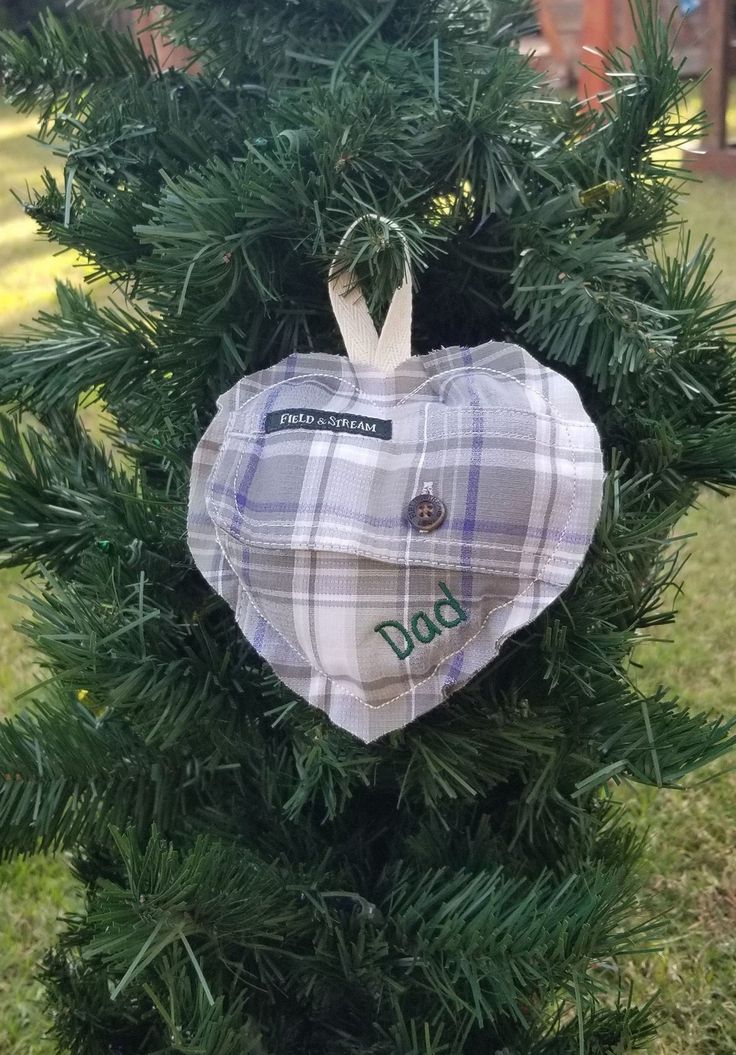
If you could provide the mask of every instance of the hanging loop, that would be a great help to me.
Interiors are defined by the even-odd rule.
[[[331,303],[349,358],[354,362],[374,366],[387,374],[411,356],[412,294],[410,260],[407,241],[396,222],[375,213],[367,213],[355,220],[347,229],[338,246],[330,268],[328,286]],[[341,251],[355,228],[366,218],[373,219],[385,224],[392,231],[396,232],[403,245],[405,265],[403,278],[390,303],[380,335],[377,331],[369,312],[365,298],[352,270],[338,271],[338,261]]]

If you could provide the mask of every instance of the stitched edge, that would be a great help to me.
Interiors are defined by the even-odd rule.
[[[328,544],[324,543],[319,546],[291,546],[284,543],[270,543],[263,541],[256,541],[246,538],[247,543],[258,548],[313,550],[317,552],[342,552],[385,562],[393,565],[402,564],[401,560],[391,558],[382,553],[360,550],[356,546]],[[554,413],[553,405],[547,397],[536,391],[526,382],[520,381],[507,373],[489,368],[471,367],[474,372],[492,373],[513,380],[523,388],[529,389],[550,408],[550,417],[566,432],[568,446],[559,448],[570,452],[573,465],[573,502],[577,477],[577,465],[569,424],[566,419],[558,418]],[[209,476],[205,499],[208,514],[212,522],[217,523],[210,507],[217,504],[213,491],[214,481],[225,455],[225,448],[228,441],[233,435],[233,423],[228,421],[220,450]],[[544,573],[564,543],[571,514],[570,510],[562,533],[549,557],[542,568]],[[446,560],[439,564],[435,561],[418,559],[412,562],[432,567],[441,567],[453,570],[472,570],[463,565],[450,563]],[[247,452],[243,450],[227,478],[233,481],[232,500],[237,507],[237,497],[233,486]],[[496,413],[501,412],[515,413],[537,417],[534,411],[519,410],[515,408],[496,408]],[[280,385],[287,382],[305,383],[315,376],[332,376],[330,375],[305,375],[299,378],[289,378],[276,384]],[[273,385],[249,398],[238,410],[242,409],[255,399],[272,391]],[[476,542],[474,548],[492,549],[497,548],[500,544]],[[287,522],[269,521],[260,525],[264,527],[286,526]],[[588,431],[593,430],[597,434],[594,424],[589,421],[580,423]],[[221,530],[238,542],[244,541],[220,525]],[[443,373],[467,372],[469,367],[459,367]],[[252,439],[262,439],[261,433],[253,433]],[[350,382],[344,381],[351,387],[360,393],[359,389]],[[494,572],[490,569],[483,569],[488,574],[504,574]],[[423,450],[424,455],[427,446],[426,441]],[[338,383],[342,383],[343,379],[337,378]],[[460,407],[461,412],[469,409]]]
[[[490,575],[504,575],[504,571],[496,572],[492,569],[479,568],[452,562],[449,558],[445,559],[441,557],[432,560],[396,558],[391,558],[376,552],[370,552],[366,547],[359,549],[354,546],[341,546],[329,544],[302,545],[282,543],[254,542],[248,539],[241,539],[210,517],[221,534],[226,535],[235,542],[255,550],[272,549],[288,552],[292,550],[297,552],[340,553],[394,566],[425,566],[443,569],[474,572]],[[507,544],[499,543],[473,543],[471,548],[506,549],[512,548]],[[556,548],[545,563],[544,568],[557,555],[557,551],[566,540],[564,530],[555,544]],[[272,522],[268,526],[288,526],[288,522]],[[458,547],[463,543],[455,542],[453,546]],[[570,564],[569,559],[560,558]]]
[[[511,599],[500,604],[489,610],[477,631],[463,642],[456,650],[442,657],[428,674],[410,688],[380,704],[371,704],[342,686],[335,677],[326,673],[320,666],[313,663],[265,616],[253,599],[252,593],[242,582],[235,569],[232,569],[238,579],[239,588],[258,615],[305,665],[307,669],[318,673],[334,686],[340,694],[349,697],[371,711],[380,710],[413,693],[435,677],[441,667],[474,642],[483,631],[491,616],[513,604],[531,590],[534,585],[542,579],[541,575],[530,581],[528,585]],[[508,632],[507,637],[536,618],[549,605],[545,605],[540,611],[513,630]],[[487,660],[479,665],[469,676],[494,659],[499,654],[497,650],[490,654]],[[586,547],[577,566],[581,565],[587,551]],[[494,649],[500,639],[500,635],[493,644]],[[219,540],[219,530],[215,524],[216,534]],[[268,658],[264,656],[269,665],[274,666]],[[225,561],[232,567],[225,554]]]
[[[375,705],[370,704],[345,688],[340,688],[336,679],[308,660],[295,645],[290,642],[263,614],[253,600],[251,592],[244,586],[237,572],[228,561],[245,595],[259,616],[307,666],[310,670],[315,670],[319,673],[329,682],[337,686],[340,693],[353,699],[364,707],[372,711],[379,710],[409,695],[434,678],[440,667],[453,658],[460,652],[467,648],[481,634],[492,615],[514,603],[521,597],[528,593],[537,582],[541,581],[544,572],[566,538],[577,494],[577,462],[573,454],[572,458],[573,470],[572,494],[567,516],[560,538],[540,572],[535,579],[531,580],[525,589],[515,595],[512,599],[494,607],[485,616],[478,630],[459,647],[453,652],[442,657],[429,674],[413,685],[411,689],[406,690],[381,704]],[[489,373],[508,378],[523,387],[531,389],[530,385],[503,371],[494,370],[490,368],[472,367],[473,371]],[[469,368],[464,366],[445,371],[427,380],[410,394],[417,391],[431,380],[444,375],[459,372],[467,372]],[[227,428],[222,447],[210,476],[210,481],[215,474],[215,470],[222,456],[224,446],[229,434]],[[305,380],[312,376],[331,376],[329,375],[305,375],[303,379],[290,378],[278,383],[280,385],[287,381],[291,382]],[[246,401],[245,406],[254,399],[261,395],[265,391],[270,391],[274,386],[269,386]],[[552,409],[551,401],[545,396],[538,392],[533,393],[540,398]],[[217,523],[211,518],[219,545],[220,533]],[[573,572],[573,577],[575,571],[582,563],[587,551],[587,546]],[[568,442],[570,442],[569,428],[565,423],[561,425],[568,434]],[[498,649],[489,656],[488,662],[492,661],[498,653]],[[494,649],[501,638],[497,638],[493,645]],[[535,616],[520,625],[527,625]],[[226,560],[227,556],[224,551],[223,547],[220,547]],[[239,460],[238,467],[244,455],[244,451]],[[359,391],[351,382],[346,382]],[[406,400],[401,400],[396,406],[400,405]],[[558,424],[561,422],[552,414]],[[429,562],[424,562],[431,566],[437,567]],[[211,496],[211,483],[208,492]],[[288,547],[281,546],[280,549],[288,549]],[[543,607],[537,615],[541,614]]]

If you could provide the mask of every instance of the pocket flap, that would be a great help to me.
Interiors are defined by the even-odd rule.
[[[479,571],[522,579],[568,582],[580,560],[580,539],[589,529],[591,510],[577,508],[587,490],[576,483],[590,467],[580,463],[580,451],[590,448],[590,440],[579,433],[591,423],[561,420],[537,393],[506,401],[504,406],[473,406],[424,398],[377,401],[354,394],[335,379],[327,385],[317,378],[302,378],[260,393],[230,414],[223,444],[209,481],[207,508],[218,529],[239,542],[264,549],[334,551],[398,565]],[[429,490],[446,505],[446,518],[437,530],[422,534],[410,525],[406,511],[413,498]]]

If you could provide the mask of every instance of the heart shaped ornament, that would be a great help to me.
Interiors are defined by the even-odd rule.
[[[218,400],[219,411],[194,452],[187,539],[196,563],[207,581],[232,607],[244,636],[286,685],[366,743],[403,726],[438,705],[487,665],[510,635],[539,615],[570,584],[590,545],[600,510],[604,475],[598,434],[572,383],[513,344],[492,341],[473,348],[445,348],[411,357],[411,285],[408,271],[394,297],[380,338],[352,276],[332,270],[329,290],[349,358],[320,353],[294,354],[275,366],[242,379]]]

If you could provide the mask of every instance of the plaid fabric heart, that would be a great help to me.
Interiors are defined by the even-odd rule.
[[[591,541],[601,502],[602,470],[598,436],[571,383],[514,345],[490,343],[475,349],[448,349],[409,359],[388,376],[376,369],[330,355],[293,355],[277,366],[242,380],[220,399],[220,410],[196,450],[192,481],[188,543],[203,575],[234,609],[244,635],[288,686],[363,740],[370,741],[430,710],[487,664],[510,634],[534,618],[569,585]],[[445,521],[433,532],[417,532],[406,516],[412,498],[429,490],[445,504]],[[360,424],[390,423],[390,438],[365,430]]]
[[[189,546],[204,577],[231,605],[245,637],[287,686],[366,742],[405,725],[440,703],[492,660],[507,637],[532,620],[569,585],[590,544],[600,510],[603,470],[598,435],[571,383],[513,344],[491,342],[475,348],[444,349],[409,358],[405,310],[378,338],[357,295],[358,327],[337,313],[351,358],[297,353],[275,366],[241,380],[219,400],[219,410],[195,452],[190,495]]]

